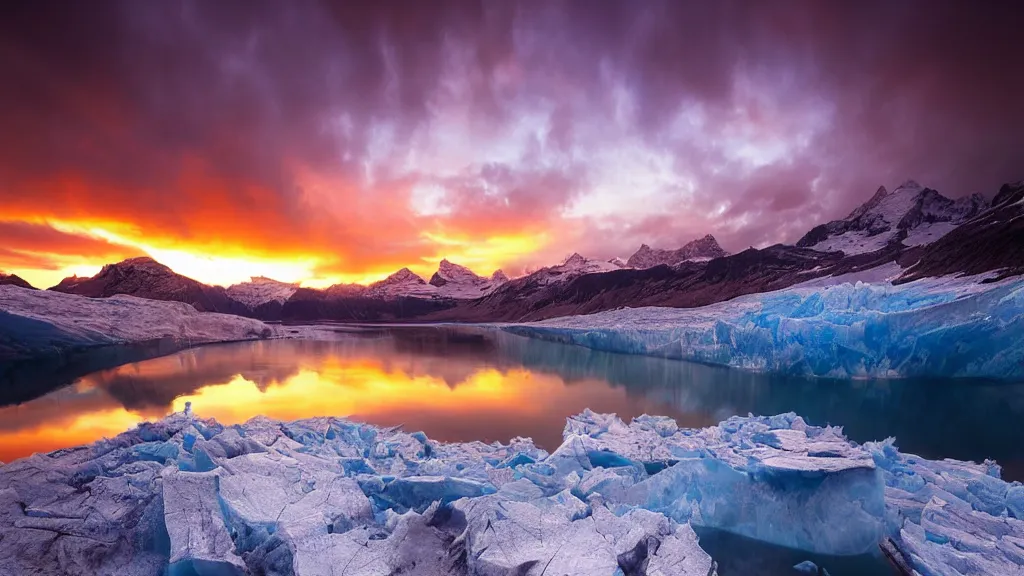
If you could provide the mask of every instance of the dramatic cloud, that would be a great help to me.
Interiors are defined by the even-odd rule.
[[[1024,109],[1018,102],[1024,83],[1019,8],[1012,3],[907,0],[847,3],[814,1],[488,2],[140,2],[103,0],[84,4],[25,3],[4,13],[0,44],[0,268],[42,279],[143,251],[198,279],[225,284],[259,273],[313,284],[373,280],[405,265],[426,276],[443,256],[488,274],[498,266],[514,273],[578,251],[593,257],[627,256],[642,242],[669,248],[711,232],[730,250],[794,240],[816,223],[844,215],[882,184],[892,187],[910,176],[951,196],[995,191],[1002,182],[1024,178]],[[57,234],[32,240],[25,231],[45,229]]]

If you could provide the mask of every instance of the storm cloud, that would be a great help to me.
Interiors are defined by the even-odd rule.
[[[512,273],[551,262],[575,250],[592,257],[628,256],[641,242],[669,248],[711,232],[728,251],[795,240],[815,224],[844,215],[883,185],[891,187],[910,177],[953,197],[979,192],[991,195],[1003,182],[1024,179],[1023,51],[1020,45],[1021,9],[1012,3],[943,1],[823,2],[812,0],[755,1],[543,2],[140,2],[103,0],[89,3],[25,2],[7,10],[0,29],[0,206],[0,268],[30,270],[39,252],[38,268],[54,268],[59,258],[6,241],[8,232],[51,226],[60,234],[78,234],[85,248],[68,248],[65,262],[155,248],[229,257],[308,262],[311,277],[339,279],[378,276],[404,266],[426,273],[443,256],[469,265],[482,274],[500,266]],[[123,242],[121,251],[98,248]]]

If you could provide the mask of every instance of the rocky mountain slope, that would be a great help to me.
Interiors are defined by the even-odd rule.
[[[906,282],[922,278],[958,273],[970,275],[993,271],[998,271],[997,279],[1024,274],[1024,181],[1004,185],[993,199],[991,207],[952,230],[933,243],[909,255],[907,259],[913,262],[896,282]]]
[[[471,299],[480,297],[488,294],[502,284],[508,281],[508,277],[500,270],[496,270],[490,278],[481,277],[467,268],[444,259],[439,263],[439,268],[430,279],[429,284],[438,288],[437,294],[441,297],[459,299]]]
[[[31,289],[36,289],[32,285],[20,277],[14,274],[8,274],[0,273],[0,285],[11,285]]]
[[[625,266],[638,269],[645,269],[660,265],[676,266],[686,261],[704,261],[729,255],[726,251],[722,249],[713,235],[709,234],[702,238],[694,240],[675,250],[654,249],[643,243],[640,248],[627,260]]]
[[[527,275],[523,279],[531,283],[537,283],[545,285],[554,284],[562,284],[582,275],[608,272],[621,269],[615,262],[589,259],[577,253],[573,253],[560,264],[541,268]]]
[[[252,308],[274,302],[282,304],[290,298],[299,287],[299,283],[286,283],[264,277],[252,277],[250,281],[230,286],[226,289],[227,296]]]
[[[86,278],[74,277],[66,278],[48,290],[96,298],[103,298],[121,294],[156,300],[176,301],[190,304],[199,311],[244,314],[249,311],[246,306],[229,297],[224,288],[204,284],[176,273],[166,266],[148,257],[136,257],[114,264],[105,265],[96,276]]]
[[[983,196],[976,194],[955,200],[950,199],[909,179],[890,193],[884,186],[880,187],[872,198],[856,209],[846,218],[815,227],[797,242],[797,246],[823,251],[840,251],[848,255],[859,254],[880,250],[891,241],[899,241],[906,246],[916,246],[936,241],[965,221],[975,216],[989,206]]]
[[[999,277],[1024,273],[1024,184],[1004,185],[990,206],[980,194],[952,200],[910,181],[890,193],[882,189],[845,219],[814,228],[795,246],[781,245],[749,250],[703,262],[685,262],[672,268],[629,269],[582,275],[558,287],[548,287],[527,278],[515,280],[486,298],[459,304],[427,318],[433,320],[468,321],[527,321],[598,312],[622,307],[661,306],[687,308],[708,305],[748,294],[777,290],[817,278],[876,270],[890,264],[897,282],[954,273],[975,274],[998,271]]]
[[[645,269],[623,269],[600,273],[580,275],[561,284],[544,283],[531,276],[513,280],[489,296],[477,300],[457,303],[454,307],[426,318],[441,321],[528,321],[568,315],[583,314],[622,307],[659,306],[688,307],[701,306],[741,295],[778,289],[816,277],[865,269],[893,260],[896,254],[873,254],[848,258],[838,253],[826,253],[780,245],[763,249],[750,249],[737,254],[700,263],[684,263],[676,268],[661,266]]]
[[[846,218],[815,227],[793,246],[783,244],[727,255],[711,234],[675,250],[657,250],[645,245],[622,267],[621,262],[592,260],[575,253],[563,262],[511,280],[498,270],[489,280],[445,259],[428,282],[405,268],[372,286],[337,285],[324,290],[305,289],[264,279],[229,289],[207,286],[179,275],[146,257],[107,266],[94,278],[68,278],[52,290],[98,297],[121,293],[148,298],[188,302],[200,310],[227,312],[263,319],[303,322],[319,320],[352,321],[525,321],[639,306],[697,307],[747,294],[776,290],[817,278],[876,270],[891,271],[897,282],[953,273],[977,274],[996,271],[1001,276],[1024,274],[1024,184],[1004,185],[990,205],[980,194],[953,200],[909,180],[889,193],[884,187]]]

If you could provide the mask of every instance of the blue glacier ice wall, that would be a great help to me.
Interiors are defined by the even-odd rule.
[[[762,371],[837,378],[875,377],[896,378],[921,376],[978,377],[1014,380],[1024,379],[1024,281],[1018,280],[983,285],[967,279],[929,279],[896,286],[886,283],[845,283],[824,287],[800,287],[748,296],[696,309],[653,308],[621,309],[584,316],[559,318],[535,323],[503,326],[509,332],[607,351],[660,356]]]
[[[731,419],[705,429],[684,429],[668,418],[642,415],[628,424],[614,416],[587,411],[567,421],[561,446],[549,454],[522,437],[507,443],[436,443],[423,435],[324,417],[285,423],[258,417],[235,427],[196,418],[187,411],[87,446],[36,455],[0,466],[0,574],[134,575],[153,574],[329,574],[370,575],[406,573],[428,576],[555,573],[575,576],[641,574],[714,575],[715,563],[701,548],[692,526],[708,526],[811,552],[854,555],[889,540],[900,557],[921,574],[1019,574],[1024,564],[1024,487],[1002,481],[995,463],[932,462],[898,452],[891,440],[860,446],[847,440],[838,428],[809,426],[796,414]]]

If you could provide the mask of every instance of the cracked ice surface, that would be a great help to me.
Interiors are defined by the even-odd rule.
[[[281,423],[261,417],[230,427],[183,412],[88,446],[35,455],[0,467],[0,574],[192,574],[505,575],[714,575],[715,563],[700,547],[691,525],[719,528],[774,543],[826,554],[859,554],[888,537],[919,574],[1020,574],[1023,562],[1021,516],[1024,511],[1024,487],[999,480],[997,465],[928,461],[898,452],[890,441],[859,446],[846,440],[839,428],[810,426],[794,414],[730,419],[713,428],[681,430],[672,419],[644,415],[627,424],[614,416],[587,411],[567,421],[563,444],[550,455],[521,437],[504,444],[431,442],[425,435],[327,417]]]
[[[503,327],[509,332],[607,351],[668,357],[761,371],[841,378],[862,377],[898,378],[919,376],[984,377],[1015,380],[1024,379],[1024,280],[1017,279],[981,285],[977,278],[943,278],[923,279],[906,284],[843,282],[826,287],[811,283],[773,292],[751,295],[703,307],[688,309],[651,307],[622,309]]]

